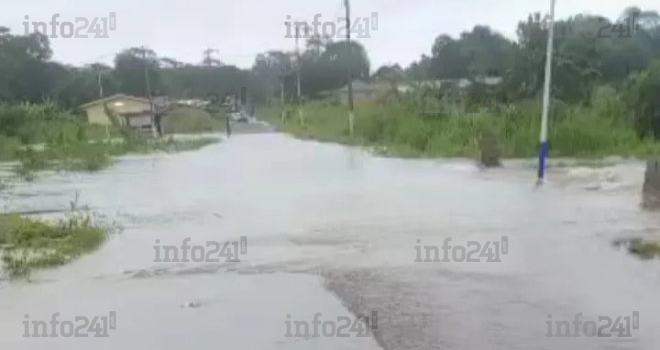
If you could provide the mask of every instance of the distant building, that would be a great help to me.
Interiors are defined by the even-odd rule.
[[[392,87],[386,83],[368,83],[361,80],[356,80],[352,82],[353,95],[355,104],[358,104],[362,102],[371,102],[375,101],[377,97],[381,95],[386,93]],[[338,91],[340,96],[342,103],[347,104],[348,102],[348,86],[346,86]]]
[[[449,85],[455,86],[459,89],[465,89],[474,84],[470,79],[464,78],[460,79],[446,79],[432,80],[416,81],[406,84],[398,85],[399,92],[409,92],[421,88],[430,88],[437,89]],[[475,82],[490,86],[496,86],[502,83],[502,77],[479,77],[474,79]]]
[[[121,94],[117,94],[112,96],[87,103],[78,107],[86,113],[89,124],[106,125],[128,126],[137,131],[142,133],[155,134],[157,130],[155,119],[152,110],[155,110],[148,99]],[[112,116],[107,114],[108,109],[117,119],[113,120]]]

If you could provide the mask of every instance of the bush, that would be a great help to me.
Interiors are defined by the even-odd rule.
[[[21,142],[18,138],[10,137],[0,134],[0,161],[5,161],[17,159],[16,158],[21,147]]]
[[[55,222],[49,222],[22,217],[16,214],[0,214],[0,252],[4,266],[10,277],[28,276],[32,269],[61,265],[99,247],[105,240],[109,231],[108,228],[97,225],[93,223],[88,213],[78,210],[73,204],[71,210],[67,213],[66,218]]]
[[[479,137],[484,133],[491,133],[498,142],[504,157],[530,157],[538,153],[541,116],[541,101],[537,99],[522,100],[512,104],[499,103],[496,113],[490,113],[485,107],[472,113],[456,111],[433,113],[422,113],[426,107],[420,93],[403,94],[399,100],[389,100],[377,105],[365,104],[356,106],[355,117],[355,134],[353,138],[348,137],[346,107],[334,107],[324,103],[311,103],[305,106],[306,125],[302,126],[293,119],[287,123],[280,123],[280,108],[267,109],[264,114],[282,129],[301,137],[329,141],[374,145],[381,153],[390,154],[394,153],[404,156],[460,156],[477,157],[479,153]],[[550,155],[557,156],[647,155],[660,149],[660,145],[638,137],[633,119],[629,115],[629,108],[624,99],[611,87],[603,86],[590,93],[591,100],[583,105],[577,104],[569,105],[558,99],[552,100],[549,121]],[[423,96],[432,96],[441,102],[444,90],[424,89]],[[647,100],[646,104],[660,103],[659,100]]]
[[[206,112],[195,108],[179,108],[169,113],[164,128],[164,132],[169,134],[176,133],[193,133],[210,132],[224,130],[225,126],[224,118],[214,118]]]
[[[660,60],[653,63],[648,70],[633,74],[627,81],[625,85],[625,97],[628,107],[634,113],[633,116],[637,133],[642,137],[651,136],[657,139],[660,135],[660,97]]]

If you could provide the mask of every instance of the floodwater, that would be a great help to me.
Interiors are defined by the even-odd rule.
[[[483,171],[470,160],[409,160],[381,158],[355,148],[299,140],[277,133],[240,134],[195,152],[122,158],[111,168],[96,174],[49,174],[28,185],[15,184],[4,196],[2,206],[16,210],[51,210],[68,207],[76,197],[79,205],[88,205],[97,219],[123,228],[99,250],[61,268],[35,272],[31,282],[0,283],[0,349],[181,349],[232,348],[262,350],[273,349],[440,349],[446,350],[617,349],[660,350],[660,262],[640,260],[611,245],[616,238],[658,235],[660,218],[639,208],[644,163],[636,161],[618,161],[604,168],[590,169],[576,165],[553,169],[545,186],[534,187],[535,170],[525,161],[508,161],[503,169]],[[77,316],[105,316],[116,312],[116,328],[108,330],[108,337],[25,337],[24,320],[49,322],[55,312],[61,321],[74,321]],[[167,245],[180,246],[188,236],[190,246],[205,246],[205,241],[237,241],[247,236],[247,251],[239,256],[240,262],[155,262],[157,250]],[[322,322],[375,313],[378,319],[371,337],[330,337],[287,337],[287,321],[312,321],[318,312]],[[582,312],[581,322],[596,321],[599,327],[608,323],[600,318],[630,317],[638,311],[640,321],[629,337],[586,337],[548,337],[548,319],[555,334],[554,321],[569,321],[572,333],[575,315]],[[416,262],[419,246],[442,246],[448,237],[452,247],[501,242],[504,235],[508,242],[506,252],[500,250],[500,263],[481,257],[479,262]]]

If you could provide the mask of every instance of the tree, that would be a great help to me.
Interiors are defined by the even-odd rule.
[[[148,96],[147,85],[145,71],[149,78],[150,86],[152,91],[164,91],[164,86],[161,81],[159,62],[155,52],[149,49],[141,47],[142,48],[130,48],[119,53],[115,58],[114,74],[120,85],[121,91],[127,94],[144,97]]]
[[[203,65],[208,67],[215,66],[222,66],[223,64],[221,61],[213,57],[214,52],[215,53],[219,53],[217,49],[208,48],[204,50],[202,63]]]

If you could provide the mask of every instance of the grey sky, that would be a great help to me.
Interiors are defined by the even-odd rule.
[[[50,22],[52,15],[59,12],[58,22],[73,21],[75,17],[107,17],[109,12],[115,12],[117,17],[117,30],[109,32],[109,39],[51,38],[56,60],[77,65],[98,61],[111,63],[114,54],[127,47],[145,45],[156,51],[159,56],[165,56],[192,63],[201,61],[202,50],[209,46],[219,50],[218,58],[224,62],[246,68],[251,66],[257,53],[273,49],[294,49],[294,38],[285,38],[287,17],[312,23],[315,14],[321,13],[320,21],[335,22],[344,15],[343,0],[185,0],[21,0],[8,2],[0,12],[0,25],[8,26],[15,33],[24,33],[25,15],[29,15],[31,21]],[[378,12],[378,29],[370,32],[370,38],[356,39],[367,48],[373,70],[383,64],[397,63],[407,65],[424,53],[429,54],[433,40],[438,34],[446,33],[455,36],[477,24],[485,24],[511,38],[515,37],[516,23],[532,12],[548,12],[550,0],[352,0],[352,17],[371,17],[372,12]],[[617,18],[625,7],[636,5],[645,10],[660,10],[659,0],[636,0],[630,3],[619,0],[557,0],[557,14],[560,18],[580,12],[603,15],[610,18]]]

